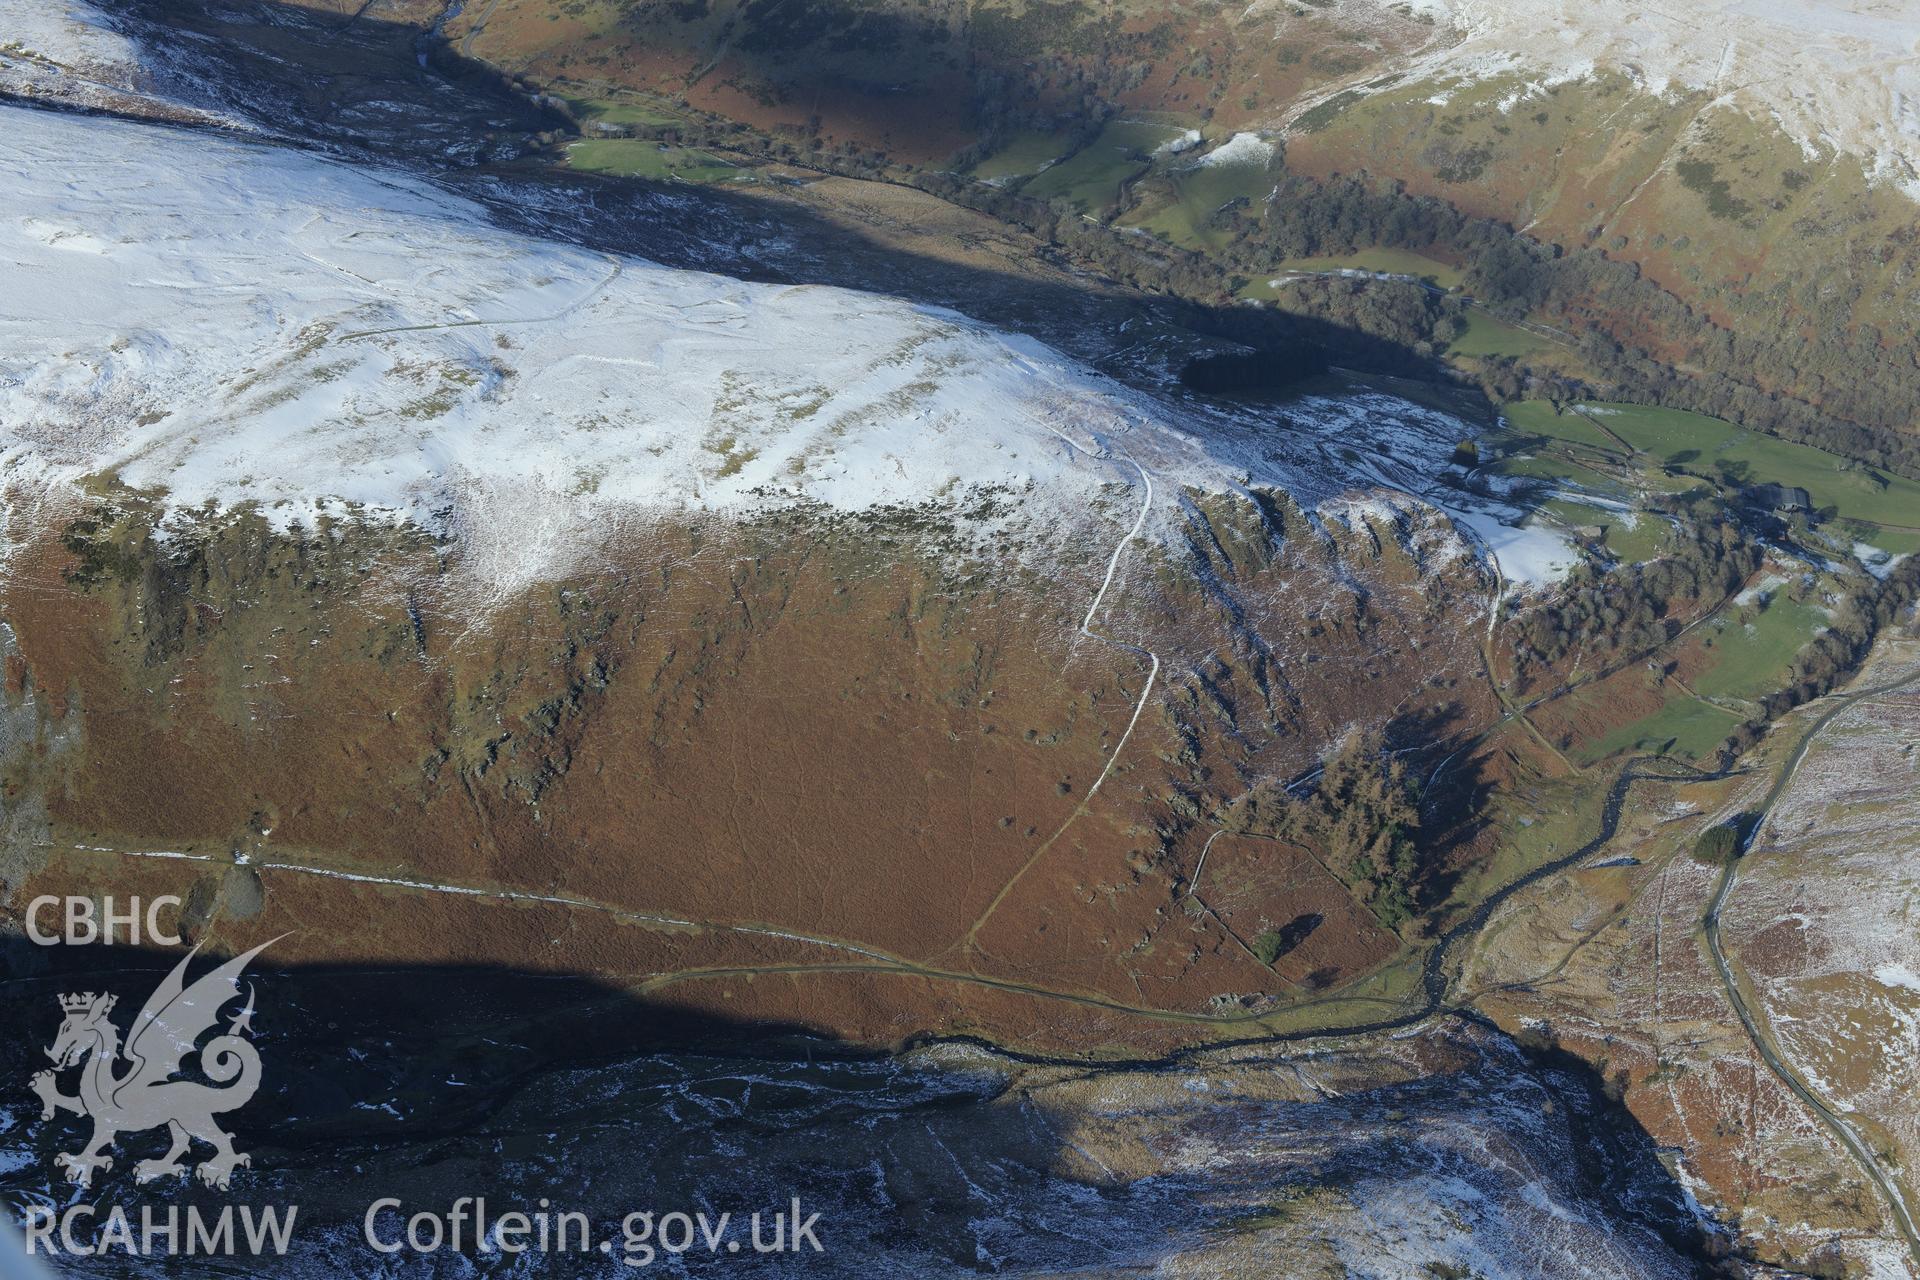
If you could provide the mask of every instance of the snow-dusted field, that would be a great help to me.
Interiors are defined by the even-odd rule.
[[[1381,395],[1302,402],[1272,414],[1173,404],[1133,394],[1032,340],[992,331],[952,313],[843,289],[748,284],[502,231],[474,206],[420,180],[203,132],[0,108],[0,180],[14,196],[0,223],[0,466],[8,483],[47,490],[103,475],[160,495],[182,519],[252,506],[283,527],[327,514],[412,522],[484,545],[488,576],[504,591],[569,570],[590,531],[638,512],[742,513],[802,501],[853,512],[885,505],[927,507],[996,541],[1085,521],[1104,492],[1139,479],[1128,458],[1155,474],[1162,511],[1173,511],[1185,490],[1265,484],[1289,490],[1310,506],[1375,486],[1423,491],[1468,429],[1454,418]],[[1103,505],[1098,523],[1117,535],[1125,501]]]
[[[882,297],[830,289],[753,286],[514,235],[489,225],[478,209],[410,179],[346,167],[297,152],[181,132],[13,109],[0,116],[0,166],[16,199],[0,227],[0,265],[9,306],[0,338],[0,414],[8,479],[45,486],[106,473],[194,512],[253,504],[281,525],[349,511],[472,532],[505,520],[532,561],[513,570],[564,569],[567,529],[612,509],[742,509],[804,497],[843,509],[964,499],[968,489],[1023,493],[1037,486],[1087,502],[1113,476],[1048,429],[1057,425],[1083,444],[1128,422],[1128,407],[1046,350]]]

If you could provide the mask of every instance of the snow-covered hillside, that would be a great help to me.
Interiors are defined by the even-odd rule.
[[[0,174],[16,198],[0,223],[0,270],[11,313],[0,338],[0,460],[8,482],[44,490],[103,476],[158,494],[179,514],[255,507],[281,526],[327,513],[406,521],[493,545],[488,573],[503,591],[569,570],[588,532],[638,512],[745,512],[804,501],[843,511],[929,506],[1001,544],[1091,520],[1107,533],[1131,520],[1143,495],[1099,501],[1152,475],[1164,511],[1186,490],[1272,484],[1314,504],[1376,486],[1420,491],[1469,429],[1446,415],[1378,395],[1246,415],[1141,398],[1029,339],[994,332],[952,313],[842,289],[748,284],[502,231],[474,205],[398,173],[359,169],[294,150],[189,131],[12,108],[0,111]]]
[[[1874,174],[1920,197],[1920,6],[1891,0],[1668,0],[1656,4],[1604,5],[1568,0],[1417,0],[1413,7],[1460,37],[1410,67],[1412,76],[1468,80],[1519,73],[1533,77],[1540,89],[1609,68],[1627,71],[1651,93],[1710,90],[1717,101],[1776,121],[1813,156],[1836,151],[1860,157]]]

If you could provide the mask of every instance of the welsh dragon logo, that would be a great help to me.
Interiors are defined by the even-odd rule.
[[[239,978],[245,967],[270,941],[230,960],[186,985],[187,968],[200,948],[191,950],[158,986],[134,1020],[123,1048],[120,1029],[110,1019],[118,998],[110,994],[79,993],[60,996],[64,1018],[53,1046],[45,1051],[56,1068],[36,1073],[31,1085],[43,1102],[42,1119],[66,1110],[93,1120],[92,1134],[79,1151],[56,1157],[70,1182],[86,1187],[95,1171],[111,1169],[115,1137],[166,1125],[173,1145],[163,1158],[139,1161],[135,1179],[143,1183],[187,1173],[183,1160],[196,1140],[215,1149],[194,1171],[202,1183],[225,1190],[236,1167],[251,1164],[213,1118],[244,1106],[260,1087],[261,1067],[257,1051],[247,1038],[254,1009],[251,986],[244,1009],[232,1016],[226,1032],[198,1045],[200,1038],[216,1024],[221,1009],[239,995]],[[55,1074],[83,1064],[76,1096],[61,1095]],[[196,1046],[201,1073],[211,1084],[175,1078]]]

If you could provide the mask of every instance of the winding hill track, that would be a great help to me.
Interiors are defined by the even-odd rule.
[[[1079,634],[1145,658],[1150,664],[1147,679],[1126,727],[1096,779],[1060,826],[1029,855],[970,926],[961,943],[963,950],[974,951],[978,934],[1015,888],[1069,828],[1086,813],[1094,797],[1110,775],[1130,739],[1152,693],[1161,668],[1160,657],[1149,649],[1091,629],[1093,622],[1102,609],[1126,548],[1140,538],[1153,506],[1155,488],[1149,471],[1123,449],[1117,457],[1133,467],[1144,487],[1141,506],[1132,525],[1115,546],[1109,558],[1104,579],[1078,629]],[[1039,424],[1076,452],[1095,460],[1115,461],[1113,450],[1096,437],[1094,448],[1087,448],[1045,422]]]

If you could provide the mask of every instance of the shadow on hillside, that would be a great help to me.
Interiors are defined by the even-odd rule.
[[[1458,704],[1450,703],[1411,711],[1393,719],[1384,730],[1389,747],[1408,751],[1408,780],[1414,785],[1421,823],[1420,846],[1422,870],[1416,898],[1423,908],[1446,902],[1474,857],[1475,845],[1488,831],[1487,803],[1493,787],[1483,773],[1480,751],[1472,746],[1475,727]]]
[[[190,1182],[136,1183],[134,1162],[162,1153],[162,1132],[126,1133],[85,1198],[98,1205],[152,1206],[299,1205],[295,1246],[273,1274],[523,1274],[471,1245],[401,1266],[370,1251],[361,1235],[369,1205],[382,1197],[444,1215],[461,1196],[486,1197],[492,1215],[541,1207],[586,1213],[595,1239],[619,1240],[622,1218],[637,1210],[749,1214],[801,1205],[820,1214],[825,1255],[783,1259],[687,1255],[685,1275],[962,1276],[993,1272],[1015,1258],[1039,1275],[1134,1265],[1207,1246],[1284,1188],[1421,1177],[1428,1125],[1496,1129],[1541,1142],[1531,1119],[1483,1103],[1515,1082],[1516,1056],[1496,1031],[1455,1028],[1471,1052],[1451,1070],[1319,1102],[1265,1105],[1239,1117],[1248,1137],[1323,1154],[1306,1163],[1246,1156],[1131,1177],[1104,1171],[1067,1143],[1086,1118],[1078,1091],[1037,1096],[994,1061],[958,1046],[943,1068],[875,1053],[785,1024],[757,1024],[650,1003],[592,978],[507,970],[424,966],[273,966],[264,957],[244,977],[264,1080],[257,1096],[222,1122],[251,1161],[225,1193]],[[0,1049],[0,1196],[15,1206],[72,1202],[53,1157],[81,1146],[87,1128],[69,1114],[45,1121],[25,1086],[63,1017],[55,997],[73,991],[113,992],[122,1029],[182,953],[96,947],[41,949],[11,937],[0,941],[0,1022],[13,1030]],[[1561,1101],[1567,1132],[1547,1132],[1540,1153],[1556,1195],[1576,1197],[1616,1228],[1652,1233],[1683,1257],[1702,1258],[1705,1243],[1649,1139],[1580,1060],[1562,1054],[1522,1087]],[[1191,1057],[1115,1067],[1163,1078],[1177,1099],[1205,1061]],[[1101,1111],[1100,1127],[1166,1132],[1165,1109],[1144,1099],[1137,1110]],[[616,1256],[551,1262],[538,1273],[625,1274]],[[1464,1165],[1461,1176],[1501,1178],[1504,1164]],[[1209,1123],[1200,1099],[1171,1132]],[[402,1220],[390,1212],[378,1221],[383,1240],[398,1236]],[[156,1263],[129,1265],[111,1274],[171,1274]]]

